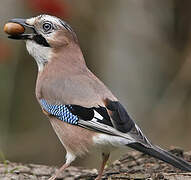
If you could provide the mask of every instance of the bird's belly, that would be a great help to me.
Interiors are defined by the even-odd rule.
[[[126,146],[124,146],[126,139],[120,137],[108,135],[107,134],[97,133],[83,128],[65,123],[51,116],[50,121],[54,129],[60,140],[64,146],[67,152],[74,154],[76,157],[76,161],[75,159],[73,163],[72,161],[72,165],[80,166],[88,168],[100,168],[102,161],[102,155],[103,153],[108,154],[110,154],[108,164],[119,158],[127,150]]]

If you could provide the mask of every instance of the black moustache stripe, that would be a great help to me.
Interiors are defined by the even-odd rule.
[[[35,37],[34,35],[32,39],[37,43],[46,47],[50,47],[50,46],[46,40],[42,35],[35,35]]]

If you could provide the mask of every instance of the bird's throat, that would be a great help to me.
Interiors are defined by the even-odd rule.
[[[46,47],[39,44],[34,41],[30,40],[27,40],[26,42],[26,46],[27,50],[32,57],[34,58],[37,63],[38,67],[38,71],[42,71],[44,67],[48,62],[50,54],[51,49],[50,47]]]

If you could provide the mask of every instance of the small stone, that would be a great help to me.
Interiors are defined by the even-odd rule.
[[[118,160],[117,160],[113,162],[113,165],[120,165],[122,163]]]
[[[137,163],[134,161],[132,161],[128,163],[128,167],[130,168],[136,165]]]
[[[160,172],[157,176],[157,179],[164,179],[164,175],[161,173]]]

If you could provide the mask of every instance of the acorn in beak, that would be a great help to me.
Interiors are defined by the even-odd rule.
[[[45,38],[41,35],[36,32],[35,27],[26,23],[26,19],[15,18],[8,21],[8,23],[6,23],[4,27],[4,31],[8,34],[9,34],[8,38],[19,40],[32,40],[39,44],[43,44],[45,46],[49,47],[49,45]],[[27,29],[31,33],[25,33]]]

